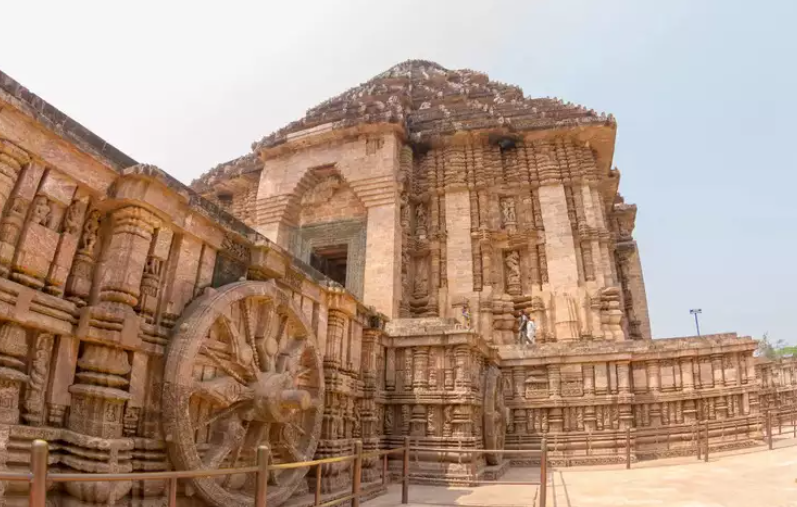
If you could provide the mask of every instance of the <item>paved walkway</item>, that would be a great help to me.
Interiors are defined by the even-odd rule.
[[[551,471],[547,507],[797,507],[797,442],[777,439],[774,451],[758,448],[712,456],[709,463],[699,462],[693,457],[653,461],[636,464],[631,471],[615,466],[568,468],[557,468]],[[487,507],[538,507],[539,485],[521,486],[442,487],[410,485],[410,507],[418,507],[423,505]],[[400,505],[400,486],[392,485],[388,494],[363,504],[366,507],[389,507]],[[507,473],[503,480],[534,480],[540,476],[537,468],[515,468]]]

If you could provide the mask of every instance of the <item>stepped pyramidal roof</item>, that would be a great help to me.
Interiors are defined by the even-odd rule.
[[[258,151],[283,144],[301,132],[323,126],[333,129],[343,129],[365,123],[392,123],[402,126],[411,141],[422,142],[461,131],[471,131],[500,128],[512,132],[573,127],[587,125],[615,125],[614,117],[554,98],[527,98],[520,87],[493,81],[484,73],[467,69],[449,70],[436,63],[423,60],[409,60],[394,66],[364,83],[359,85],[308,110],[304,117],[253,143],[253,153],[219,165],[191,184],[200,191],[217,181],[236,177],[248,171],[256,170]]]

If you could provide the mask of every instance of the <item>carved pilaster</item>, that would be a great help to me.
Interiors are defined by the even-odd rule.
[[[82,233],[69,275],[66,282],[66,298],[80,306],[86,306],[91,292],[92,280],[98,247],[99,233],[102,214],[97,210],[92,210],[88,215],[82,228]]]
[[[455,375],[454,373],[455,380],[454,384],[456,389],[468,389],[470,386],[470,378],[468,370],[469,364],[469,356],[470,354],[467,346],[462,345],[455,348]]]
[[[43,167],[37,163],[29,163],[22,171],[14,194],[9,197],[9,201],[6,205],[6,211],[0,226],[0,275],[9,276],[11,265],[17,250],[17,245],[32,203],[44,171]],[[32,213],[34,219],[37,217]]]
[[[617,372],[618,388],[619,394],[624,395],[630,394],[630,362],[617,362]]]
[[[24,405],[25,411],[24,418],[26,422],[33,426],[40,426],[44,424],[45,391],[50,367],[50,363],[54,341],[53,335],[46,333],[40,333],[35,339],[33,357],[30,372],[30,379],[26,393]]]
[[[22,168],[26,164],[30,163],[30,157],[25,151],[5,140],[0,139],[0,210],[2,210],[9,198]]]
[[[120,438],[123,434],[123,408],[130,395],[126,390],[128,383],[126,377],[130,372],[131,368],[126,351],[97,344],[85,343],[82,354],[77,364],[79,369],[76,375],[76,383],[68,389],[72,396],[68,425],[69,429],[78,433],[105,438]]]
[[[121,305],[131,308],[135,307],[139,300],[141,283],[153,234],[159,223],[156,217],[145,209],[133,205],[112,212],[112,230],[99,287],[99,300],[112,308]]]
[[[646,362],[646,368],[648,384],[648,388],[651,393],[658,393],[660,389],[659,378],[659,364],[658,360],[652,360]]]
[[[444,383],[444,387],[446,390],[450,390],[454,389],[455,364],[454,353],[453,348],[449,347],[445,349],[445,360]]]
[[[561,379],[559,365],[548,365],[547,368],[550,397],[557,398],[561,396],[560,385]]]
[[[341,310],[331,310],[328,312],[327,331],[327,340],[324,361],[325,366],[336,368],[340,368],[341,364],[341,360],[340,353],[342,345],[346,316]]]
[[[79,243],[82,225],[83,225],[88,205],[88,197],[75,198],[66,210],[62,226],[56,254],[46,278],[46,285],[45,289],[48,293],[60,296],[64,293],[64,287],[67,281]]]
[[[415,347],[412,352],[414,357],[414,366],[412,384],[415,389],[424,389],[428,388],[428,373],[429,351],[429,347]]]
[[[395,383],[396,361],[395,357],[396,349],[394,348],[388,348],[385,352],[386,356],[385,361],[385,389],[388,391],[395,391]]]
[[[525,389],[525,382],[526,378],[525,373],[525,369],[522,367],[514,367],[512,370],[512,376],[514,388],[513,393],[513,399],[517,401],[524,399]]]
[[[690,392],[694,391],[694,382],[692,360],[691,358],[681,358],[680,363],[681,379],[684,392]]]
[[[24,328],[13,322],[7,322],[0,325],[0,423],[11,424],[18,424],[20,415],[20,394],[22,385],[28,381],[28,376],[25,372],[28,353],[28,345],[27,334]]]

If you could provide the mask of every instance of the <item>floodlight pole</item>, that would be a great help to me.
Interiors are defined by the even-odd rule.
[[[698,316],[702,313],[702,309],[690,309],[690,314],[694,315],[696,330],[698,338],[700,335],[701,337],[699,325],[699,320]]]

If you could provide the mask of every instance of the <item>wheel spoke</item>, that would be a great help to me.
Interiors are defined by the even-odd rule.
[[[299,425],[291,422],[292,423],[288,423],[292,429],[296,431],[302,435],[300,436],[304,436],[306,435],[306,431]]]
[[[225,459],[235,448],[239,447],[246,433],[245,429],[240,419],[237,416],[233,415],[225,419],[222,419],[217,426],[213,429],[211,438],[209,442],[210,446],[203,457],[202,461],[205,468],[212,469],[219,468]]]
[[[211,380],[201,381],[196,381],[194,385],[194,394],[214,403],[222,407],[226,407],[238,402],[252,399],[254,394],[252,389],[248,386],[240,383],[239,380],[232,377],[222,376]]]
[[[214,351],[208,347],[203,345],[200,350],[218,367],[231,377],[238,381],[242,385],[247,385],[247,381],[239,374],[225,361]]]
[[[234,356],[238,364],[245,368],[248,373],[254,373],[252,362],[253,360],[253,352],[246,340],[245,336],[242,335],[235,324],[225,315],[220,315],[217,321],[229,337]]]

